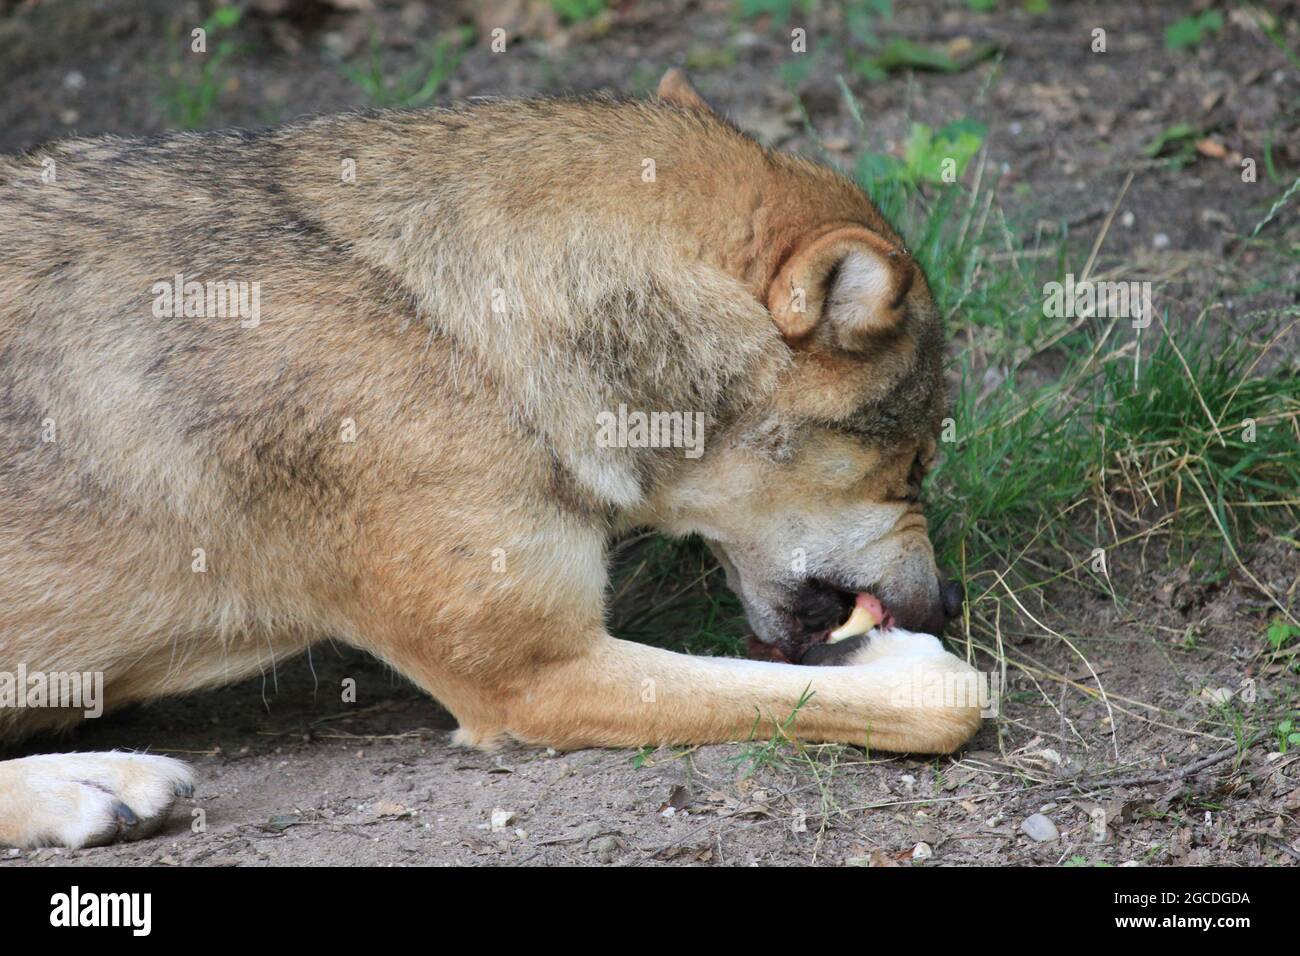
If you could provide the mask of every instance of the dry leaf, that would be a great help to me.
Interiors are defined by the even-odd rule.
[[[1226,157],[1228,151],[1224,144],[1210,137],[1206,137],[1195,142],[1195,147],[1201,154],[1211,158],[1220,159]]]

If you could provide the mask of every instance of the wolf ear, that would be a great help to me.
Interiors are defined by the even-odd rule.
[[[684,72],[677,68],[670,68],[665,72],[658,85],[655,95],[658,99],[685,109],[712,114],[713,111],[696,90]]]
[[[845,225],[812,234],[798,244],[777,273],[768,290],[767,305],[784,339],[795,346],[820,329],[825,331],[828,342],[847,351],[859,351],[867,347],[871,338],[890,332],[901,323],[904,312],[903,303],[915,277],[916,265],[906,250],[863,226]]]

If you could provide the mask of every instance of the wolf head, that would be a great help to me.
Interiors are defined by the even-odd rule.
[[[746,270],[750,289],[765,308],[789,356],[773,385],[710,439],[702,459],[674,472],[655,494],[656,523],[670,532],[701,534],[720,561],[759,641],[779,659],[798,660],[848,616],[858,595],[871,595],[882,604],[886,621],[914,631],[936,632],[961,609],[961,589],[940,579],[920,502],[921,482],[934,459],[945,406],[942,367],[944,340],[941,319],[924,275],[894,231],[860,190],[830,169],[769,151],[762,199],[754,220],[754,259]],[[671,71],[660,86],[660,97],[679,108],[704,113],[708,108],[680,74]]]

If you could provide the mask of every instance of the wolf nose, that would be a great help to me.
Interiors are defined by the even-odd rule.
[[[940,589],[945,615],[949,620],[953,619],[961,615],[965,594],[964,589],[960,582],[951,580],[941,584]]]

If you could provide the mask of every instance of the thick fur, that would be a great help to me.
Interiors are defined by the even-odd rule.
[[[848,222],[896,244],[898,238],[854,185],[824,167],[766,150],[703,108],[679,100],[490,102],[448,110],[327,117],[267,131],[74,141],[0,163],[0,671],[103,671],[109,707],[239,680],[330,636],[372,650],[451,708],[466,742],[486,746],[504,737],[564,747],[732,740],[786,718],[809,686],[815,693],[797,718],[800,736],[900,750],[949,751],[970,736],[980,720],[974,708],[901,708],[887,702],[898,675],[878,659],[841,669],[697,659],[615,640],[603,628],[607,542],[636,525],[705,536],[721,557],[760,637],[776,641],[799,579],[814,574],[882,594],[908,626],[929,630],[937,597],[933,560],[911,484],[934,448],[943,335],[922,276],[911,287],[895,328],[850,353],[829,330],[789,342],[767,309],[769,285],[807,234]],[[677,449],[599,447],[596,416],[618,408],[705,413],[706,446],[698,461]],[[151,288],[179,273],[196,280],[258,282],[261,324],[247,329],[235,317],[155,318]],[[0,763],[0,842],[59,840],[59,828],[25,829],[36,787],[22,762]],[[77,712],[0,708],[0,739],[68,725]],[[916,652],[937,670],[966,667],[933,643]],[[827,316],[856,286],[825,290]],[[791,571],[794,550],[805,552],[808,570]],[[156,783],[179,780],[174,768],[160,767]]]

